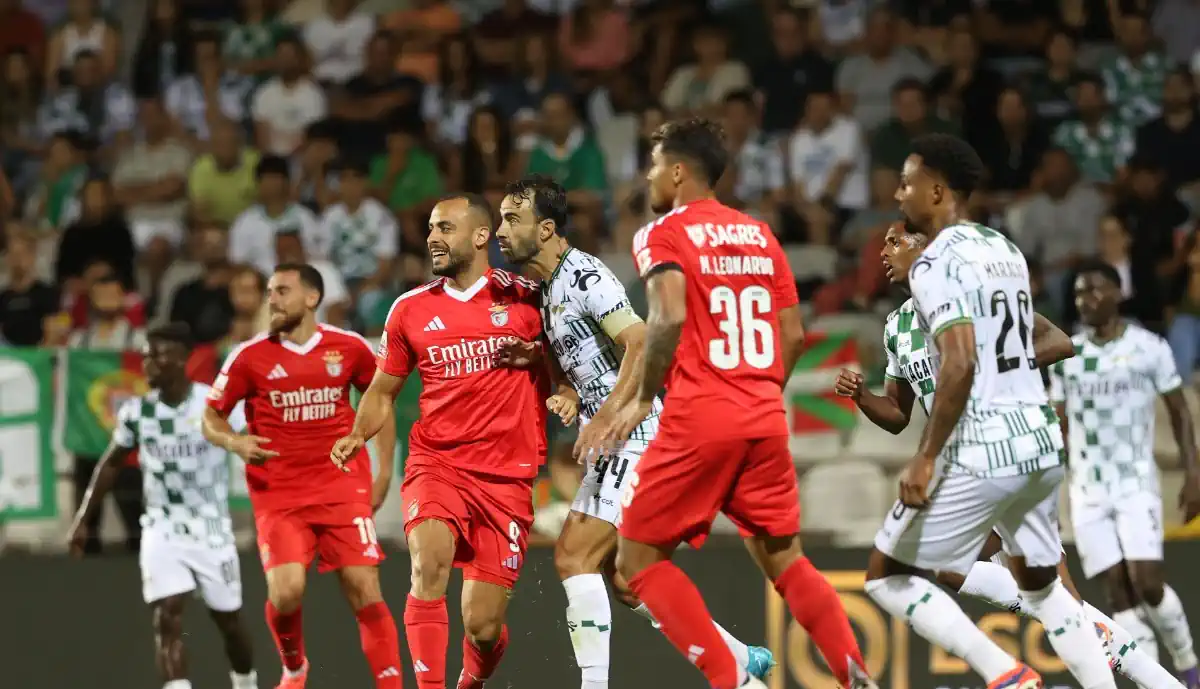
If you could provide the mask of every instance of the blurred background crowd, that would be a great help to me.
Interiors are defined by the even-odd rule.
[[[1010,234],[1036,271],[1037,310],[1068,328],[1076,320],[1070,285],[1075,264],[1096,254],[1119,270],[1128,314],[1168,337],[1184,375],[1194,372],[1200,352],[1200,126],[1195,105],[1200,73],[1200,0],[293,0],[0,0],[0,212],[5,218],[0,334],[7,344],[135,350],[149,322],[186,320],[201,343],[193,363],[198,379],[211,378],[227,350],[259,329],[265,276],[277,261],[309,261],[326,277],[325,321],[378,334],[393,297],[429,278],[424,240],[427,212],[445,191],[479,192],[498,202],[505,182],[531,171],[554,176],[570,191],[572,243],[603,258],[628,285],[635,306],[645,302],[629,256],[632,233],[650,218],[643,186],[651,131],[665,119],[698,112],[724,121],[733,164],[718,187],[722,200],[768,221],[787,248],[813,328],[855,333],[865,370],[879,369],[883,317],[896,303],[878,260],[908,142],[926,132],[959,132],[979,150],[991,174],[973,202],[977,219]],[[570,477],[548,483],[550,492],[571,493]]]

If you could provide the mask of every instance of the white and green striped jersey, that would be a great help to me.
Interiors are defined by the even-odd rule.
[[[973,327],[977,352],[976,370],[967,405],[945,448],[944,455],[953,469],[983,477],[1003,477],[1023,474],[1060,465],[1063,440],[1060,425],[1048,401],[1034,354],[1032,337],[1034,318],[1028,268],[1024,255],[998,231],[972,222],[949,227],[938,234],[909,270],[909,282],[917,325],[923,334],[931,369],[936,372],[941,365],[935,338],[952,325],[969,324]]]
[[[201,422],[210,388],[201,384],[193,384],[190,394],[179,406],[173,408],[161,401],[157,390],[128,400],[119,408],[112,441],[119,447],[138,450],[138,459],[142,469],[145,507],[141,522],[144,529],[165,531],[176,537],[189,538],[215,548],[224,547],[234,542],[228,507],[229,479],[229,456],[225,451],[209,443],[202,435]],[[240,404],[228,420],[235,429],[246,427]]]
[[[1183,384],[1168,344],[1164,339],[1132,323],[1127,323],[1119,337],[1109,342],[1097,343],[1086,333],[1072,337],[1077,355],[1051,367],[1050,400],[1063,405],[1067,422],[1071,492],[1076,499],[1102,498],[1144,490],[1158,490],[1158,474],[1153,452],[1155,429],[1155,403],[1158,396],[1180,388]]]
[[[909,385],[922,409],[928,414],[934,398],[936,371],[926,344],[925,334],[917,324],[915,307],[912,299],[908,299],[897,309],[888,315],[885,327],[886,376]]]

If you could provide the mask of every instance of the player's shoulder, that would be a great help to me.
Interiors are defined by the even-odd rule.
[[[222,373],[227,373],[236,362],[251,358],[269,349],[272,343],[269,332],[262,332],[234,346],[230,351],[226,358],[221,370]]]
[[[384,325],[390,327],[395,319],[402,319],[408,311],[436,296],[443,293],[442,288],[445,278],[439,277],[431,281],[407,291],[397,297],[389,309]]]
[[[885,319],[885,327],[892,328],[897,327],[902,316],[915,314],[916,308],[913,299],[910,297],[899,306],[888,313]]]
[[[148,404],[154,404],[157,399],[157,391],[151,390],[142,395],[134,395],[124,400],[118,407],[116,416],[119,423],[127,423],[142,416],[142,408]]]
[[[237,229],[244,229],[252,227],[257,224],[265,224],[263,220],[264,216],[262,208],[259,204],[254,204],[239,213],[235,218],[231,226],[231,231]]]
[[[503,269],[494,268],[489,271],[488,282],[493,291],[510,297],[516,301],[536,303],[540,295],[540,287],[538,283]]]
[[[318,325],[318,329],[322,334],[322,339],[327,339],[330,344],[337,344],[360,345],[364,347],[369,351],[374,351],[371,343],[360,333],[323,323]]]
[[[1139,346],[1153,350],[1166,349],[1170,348],[1169,342],[1162,336],[1148,329],[1133,321],[1129,321],[1126,326],[1128,330],[1128,336]]]
[[[322,221],[327,223],[339,221],[345,218],[349,215],[344,204],[340,202],[329,206],[322,212],[320,217]]]

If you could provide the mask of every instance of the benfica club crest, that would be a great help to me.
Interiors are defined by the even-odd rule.
[[[338,351],[329,351],[324,354],[323,358],[325,362],[327,373],[332,377],[339,377],[343,369],[342,365],[343,355]]]
[[[507,306],[500,304],[494,304],[489,308],[491,324],[496,327],[504,327],[508,322]]]
[[[684,227],[689,238],[697,248],[701,248],[704,246],[706,238],[705,230],[703,225],[688,225]]]

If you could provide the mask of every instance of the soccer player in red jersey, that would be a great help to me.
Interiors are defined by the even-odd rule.
[[[396,627],[380,591],[377,566],[384,557],[376,538],[373,513],[386,495],[391,476],[395,434],[390,414],[375,444],[381,458],[379,474],[372,485],[370,460],[362,447],[346,459],[344,472],[329,464],[328,455],[335,441],[350,430],[355,416],[349,398],[351,385],[364,391],[376,372],[372,346],[357,334],[316,322],[315,311],[324,295],[321,274],[308,264],[285,264],[277,267],[268,284],[269,329],[232,350],[214,384],[203,420],[203,433],[211,443],[238,454],[247,462],[246,477],[254,510],[260,554],[268,585],[267,622],[276,641],[284,667],[279,689],[303,689],[309,668],[302,635],[301,606],[309,564],[319,557],[319,572],[336,571],[357,618],[363,649],[378,689],[398,689],[402,686],[401,661]],[[240,400],[244,400],[249,434],[236,434],[225,419]]]
[[[524,561],[528,534],[533,519],[532,482],[546,453],[543,378],[536,370],[501,367],[497,361],[501,344],[514,338],[535,342],[542,330],[536,284],[488,265],[487,248],[491,233],[491,209],[482,197],[460,194],[437,203],[430,218],[427,243],[436,280],[400,296],[391,307],[378,353],[378,372],[361,402],[352,433],[336,444],[330,458],[339,466],[385,425],[385,416],[413,369],[421,377],[420,418],[412,428],[402,492],[407,537],[412,559],[411,588],[403,620],[419,688],[445,689],[448,618],[444,599],[452,566],[463,568],[464,669],[458,678],[457,689],[480,689],[498,666],[509,639],[505,621],[507,603]]]
[[[783,401],[783,385],[802,347],[804,336],[794,279],[783,251],[768,225],[715,201],[713,187],[726,169],[727,154],[720,127],[702,118],[667,123],[655,133],[649,182],[651,207],[664,215],[635,234],[633,253],[646,286],[649,305],[640,390],[618,413],[610,438],[623,440],[644,419],[665,382],[667,391],[658,431],[625,488],[617,568],[660,623],[666,635],[704,674],[715,689],[766,686],[740,668],[719,634],[696,587],[671,561],[672,552],[685,540],[696,548],[703,542],[718,511],[728,514],[745,538],[749,550],[785,600],[796,620],[808,631],[843,687],[872,687],[853,633],[835,590],[802,553],[798,534],[800,519],[797,483]]]

